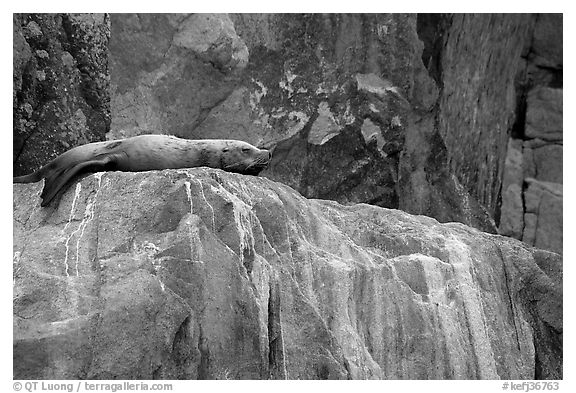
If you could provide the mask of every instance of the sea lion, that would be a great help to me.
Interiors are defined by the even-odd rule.
[[[257,148],[246,142],[235,140],[190,140],[164,135],[142,135],[124,139],[91,143],[72,148],[31,174],[13,178],[13,183],[27,183],[36,182],[44,178],[45,182],[41,197],[41,206],[46,206],[56,195],[59,191],[75,177],[81,174],[103,171],[123,171],[132,172],[154,170],[186,168],[205,166],[243,174],[256,175],[267,166],[271,158],[270,151]]]

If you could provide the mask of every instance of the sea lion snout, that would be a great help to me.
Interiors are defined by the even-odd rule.
[[[266,168],[267,168],[271,160],[272,156],[272,152],[268,150],[261,149],[261,156],[265,161],[263,167]]]
[[[270,151],[261,149],[261,156],[268,161],[271,159],[272,155]]]

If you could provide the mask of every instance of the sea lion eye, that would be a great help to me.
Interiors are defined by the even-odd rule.
[[[241,149],[243,150],[242,151],[246,153],[250,151],[250,148],[246,147],[245,147]]]
[[[224,153],[229,151],[229,148],[226,147],[222,149],[222,153],[223,151]]]

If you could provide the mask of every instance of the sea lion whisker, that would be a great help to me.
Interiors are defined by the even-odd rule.
[[[224,169],[230,169],[237,168],[242,164],[240,163],[232,163],[234,164],[227,165],[222,168]]]
[[[265,162],[261,160],[259,161],[257,160],[255,161],[246,167],[246,169],[252,169],[250,168],[261,166],[265,164]]]

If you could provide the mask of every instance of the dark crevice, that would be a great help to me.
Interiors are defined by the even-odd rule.
[[[494,222],[497,229],[498,227],[498,233],[500,233],[500,224],[502,212],[502,198],[503,182],[501,182],[500,185],[499,189],[496,196],[496,200],[494,212]]]
[[[243,264],[245,268],[248,275],[252,273],[254,261],[254,249],[250,247],[247,247],[243,249]]]
[[[517,94],[517,103],[515,111],[515,120],[512,126],[511,133],[511,138],[516,139],[524,139],[526,118],[527,104],[527,94],[528,90],[527,86],[521,86],[516,89],[520,91]]]
[[[536,343],[534,343],[535,355],[535,364],[534,375],[533,379],[536,380],[542,380],[542,373],[543,375],[542,368],[542,363],[540,359],[539,358],[539,354],[538,347]]]
[[[527,189],[529,184],[525,181],[522,182],[522,187],[520,195],[521,196],[522,204],[522,210],[523,214],[522,219],[522,232],[520,236],[521,238],[518,240],[524,241],[524,236],[526,228],[526,213],[527,215],[526,206],[526,197],[525,199]]]
[[[181,352],[183,346],[186,346],[190,338],[189,331],[190,318],[188,315],[181,324],[174,337],[172,345],[172,352],[178,359]]]
[[[276,279],[270,282],[268,308],[268,334],[269,354],[268,358],[269,364],[269,379],[286,379],[285,362],[284,353],[283,349],[284,345],[282,335],[282,327],[280,317],[280,292],[279,283]]]
[[[207,340],[204,336],[201,325],[200,330],[198,342],[198,349],[200,353],[200,360],[197,371],[198,380],[205,380],[210,379],[209,371],[209,367],[210,355]]]
[[[442,71],[442,57],[445,35],[451,22],[451,15],[443,14],[417,14],[417,32],[419,39],[423,42],[424,46],[422,53],[422,59],[423,63],[430,75],[440,87],[443,85]]]
[[[504,275],[504,281],[506,293],[508,296],[508,300],[510,305],[510,309],[512,321],[514,328],[517,346],[519,353],[521,353],[520,341],[520,337],[517,326],[515,318],[515,303],[513,300],[509,284],[510,280],[509,281],[506,265],[505,258],[500,247],[497,246],[498,253],[500,258],[502,262],[502,267]]]
[[[163,379],[162,376],[162,367],[161,365],[152,372],[152,380],[158,380]]]
[[[352,371],[350,365],[350,363],[346,357],[344,357],[343,365],[345,370],[346,370],[347,380],[351,380],[355,378],[352,377]]]

